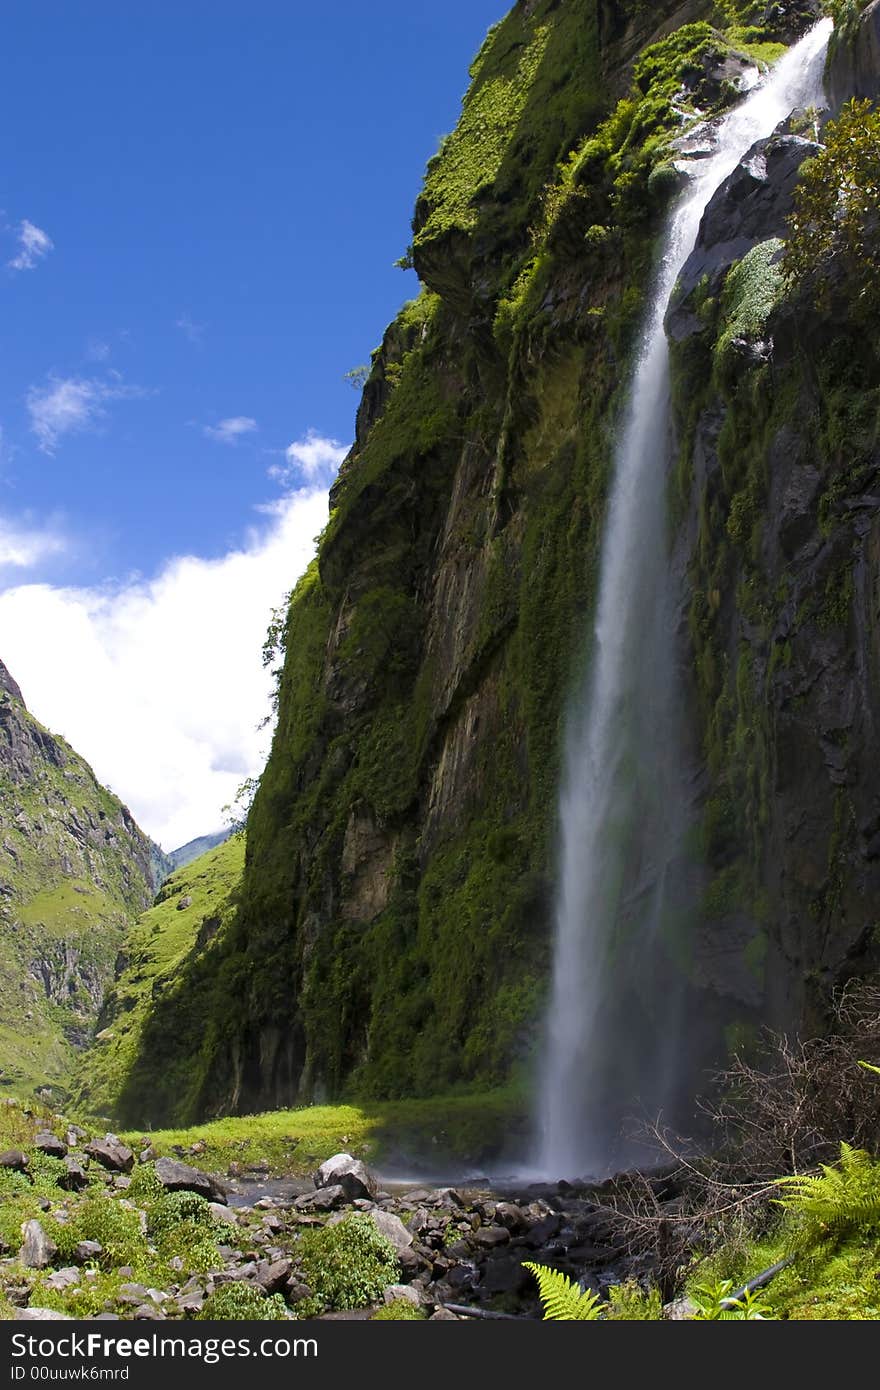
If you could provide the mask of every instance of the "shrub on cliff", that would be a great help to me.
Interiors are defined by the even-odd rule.
[[[816,157],[804,163],[795,193],[795,206],[789,222],[790,232],[783,263],[789,276],[815,287],[817,303],[822,304],[838,277],[832,273],[837,266],[853,311],[863,318],[880,308],[880,283],[877,279],[874,260],[869,250],[880,219],[880,113],[868,100],[852,100],[843,108],[837,120],[829,123],[825,133],[825,147]]]

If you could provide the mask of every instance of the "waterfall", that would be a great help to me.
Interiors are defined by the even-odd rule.
[[[682,846],[687,820],[674,631],[677,599],[670,575],[666,487],[671,444],[669,358],[663,318],[679,273],[695,244],[702,216],[712,196],[756,141],[769,135],[794,108],[822,104],[822,69],[832,22],[822,21],[783,57],[768,78],[720,122],[715,153],[699,163],[668,221],[619,436],[604,531],[589,673],[569,715],[559,812],[560,848],[553,978],[540,1094],[538,1170],[547,1177],[599,1175],[633,1157],[619,1139],[622,1119],[637,1108],[653,1115],[673,1101],[685,1054],[682,1012],[684,966],[675,963],[675,932],[687,927],[688,889]]]

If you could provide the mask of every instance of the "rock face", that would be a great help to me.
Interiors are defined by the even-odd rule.
[[[880,0],[872,0],[859,16],[849,21],[832,41],[826,73],[826,90],[832,110],[837,110],[852,97],[876,100],[880,94]]]
[[[156,1097],[153,1124],[233,1109],[253,1111],[340,1095],[436,1092],[454,1084],[496,1085],[539,1047],[553,927],[558,792],[568,693],[587,660],[612,453],[658,237],[685,163],[711,149],[713,124],[762,61],[740,24],[729,43],[712,26],[721,11],[707,1],[532,0],[516,5],[480,50],[459,124],[431,162],[414,213],[411,257],[424,289],[387,330],[364,387],[352,449],[331,492],[332,518],[289,606],[274,745],[248,820],[247,859],[234,920],[208,959],[196,956],[150,1004],[152,1048],[139,1049],[141,1091]],[[816,149],[814,119],[803,112],[751,151],[713,202],[670,313],[677,436],[669,505],[675,528],[671,568],[682,589],[678,641],[692,760],[685,794],[699,853],[677,921],[663,924],[694,1022],[694,1065],[723,1059],[728,1042],[764,1021],[813,1027],[835,982],[876,966],[880,811],[869,783],[878,724],[874,420],[877,367],[869,334],[852,332],[845,293],[821,311],[783,285],[779,259],[800,166]],[[819,13],[815,2],[736,9],[764,40],[796,37]],[[651,889],[634,871],[620,887],[625,906]],[[664,152],[638,145],[646,129],[670,135]],[[186,1019],[209,1017],[213,1026],[185,1038]],[[650,1008],[649,990],[636,981],[632,1008]]]
[[[27,711],[18,686],[4,665],[0,665],[0,1014],[5,1042],[0,1047],[0,1083],[23,1088],[67,1081],[75,1049],[90,1039],[128,922],[151,901],[153,895],[152,846],[119,800],[99,785],[87,764],[61,739],[47,732]]]

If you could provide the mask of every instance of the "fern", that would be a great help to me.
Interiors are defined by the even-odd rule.
[[[560,1272],[531,1262],[524,1262],[524,1267],[534,1274],[538,1282],[540,1298],[544,1306],[544,1318],[550,1320],[599,1320],[603,1306],[597,1295],[587,1291],[582,1291],[576,1283]]]
[[[777,1200],[782,1207],[800,1219],[802,1235],[810,1245],[823,1240],[837,1239],[853,1228],[880,1223],[880,1165],[864,1151],[842,1142],[840,1161],[834,1165],[822,1165],[821,1173],[808,1175],[798,1174],[778,1179],[777,1184],[785,1194]]]
[[[880,1076],[880,1067],[874,1065],[866,1061],[859,1061],[858,1065],[868,1071]]]

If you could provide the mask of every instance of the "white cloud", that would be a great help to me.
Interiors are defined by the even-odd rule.
[[[204,434],[222,443],[235,445],[242,436],[258,431],[257,421],[250,417],[239,416],[226,418],[218,422],[217,426],[204,426]]]
[[[17,255],[7,263],[9,268],[17,271],[34,269],[37,265],[53,248],[53,243],[47,233],[26,219],[19,224],[18,237],[20,249]]]
[[[26,525],[19,525],[0,518],[0,572],[9,569],[30,569],[50,557],[64,552],[68,548],[65,539],[52,527],[34,529]]]
[[[175,321],[175,326],[182,331],[191,343],[197,344],[201,344],[204,335],[205,325],[193,321],[189,316],[184,314]]]
[[[337,440],[324,437],[311,428],[304,438],[290,444],[285,451],[286,465],[271,467],[269,475],[280,481],[286,481],[296,474],[309,481],[333,478],[350,448]]]
[[[145,394],[142,388],[123,384],[117,373],[110,381],[103,381],[92,378],[60,378],[51,374],[45,387],[32,386],[27,393],[26,403],[31,419],[31,430],[38,438],[40,450],[52,454],[63,435],[89,429],[106,416],[105,403],[112,400],[137,398]]]
[[[261,650],[271,613],[295,583],[314,553],[314,539],[327,520],[327,486],[314,484],[279,499],[261,530],[253,530],[241,548],[212,561],[187,555],[170,560],[156,578],[109,590],[22,584],[0,593],[0,654],[20,685],[35,716],[66,737],[132,810],[142,827],[169,849],[222,825],[221,807],[232,802],[242,780],[261,771],[270,734],[256,729],[270,709],[271,678],[261,665]]]
[[[105,362],[111,357],[111,349],[109,344],[102,340],[94,338],[90,338],[86,348],[86,356],[89,361],[100,362]]]

